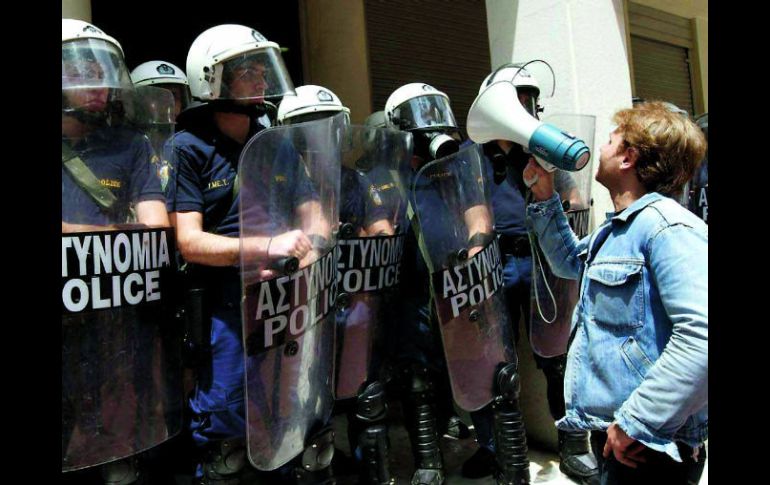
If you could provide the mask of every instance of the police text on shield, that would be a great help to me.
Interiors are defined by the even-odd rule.
[[[434,288],[441,298],[437,299],[437,307],[441,321],[445,323],[459,316],[462,311],[473,306],[477,306],[491,297],[503,284],[503,266],[501,261],[498,241],[495,239],[483,249],[464,264],[445,269],[433,275],[433,282]]]
[[[88,235],[63,235],[61,239],[62,285],[63,311],[74,313],[86,310],[98,310],[161,300],[162,269],[171,267],[169,238],[174,239],[164,230],[136,231],[95,233]]]
[[[312,264],[290,275],[262,282],[247,290],[246,307],[254,320],[249,325],[251,332],[248,353],[252,354],[284,343],[287,339],[297,338],[325,318],[334,308],[337,290],[337,271],[338,249],[329,251]]]
[[[399,282],[400,276],[400,263],[403,253],[404,235],[379,237],[342,239],[338,241],[340,247],[340,258],[338,266],[338,275],[341,291],[350,294],[379,290],[396,286]]]

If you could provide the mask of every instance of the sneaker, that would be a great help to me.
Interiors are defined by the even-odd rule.
[[[463,463],[461,474],[464,478],[475,479],[482,478],[493,474],[495,470],[495,454],[490,450],[481,446],[476,452],[476,453]]]

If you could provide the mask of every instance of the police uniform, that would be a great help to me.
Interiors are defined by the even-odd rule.
[[[103,187],[107,187],[117,199],[109,210],[98,205],[90,194],[79,185],[71,173],[62,164],[62,200],[66,201],[62,206],[62,222],[101,225],[105,225],[128,222],[130,207],[139,202],[153,200],[164,201],[164,196],[158,179],[154,172],[154,155],[148,139],[130,127],[110,127],[104,126],[97,129],[71,147],[75,154],[81,159]],[[63,143],[70,143],[63,139]]]
[[[194,265],[191,272],[193,281],[205,289],[210,319],[210,356],[198,367],[196,385],[189,402],[192,413],[191,428],[193,439],[199,447],[213,441],[245,437],[243,336],[240,307],[241,287],[239,268]],[[174,165],[177,169],[173,183],[169,183],[168,212],[199,212],[203,214],[203,230],[218,235],[236,238],[240,236],[239,217],[239,195],[234,193],[238,163],[243,146],[220,133],[210,118],[174,135],[173,141]],[[257,211],[258,228],[264,228],[266,234],[276,234],[290,229],[294,209],[303,202],[317,197],[297,154],[288,142],[279,151],[279,158],[258,181],[272,187],[270,200],[250,201],[247,210]],[[285,216],[276,218],[276,213]]]
[[[358,234],[360,229],[365,229],[379,220],[385,219],[392,220],[397,209],[397,194],[389,173],[379,165],[366,173],[343,166],[341,173],[342,200],[340,207],[340,222],[352,224],[354,228],[354,234]]]

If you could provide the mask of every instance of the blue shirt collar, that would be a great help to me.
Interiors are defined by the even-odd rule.
[[[606,213],[607,221],[611,219],[614,221],[625,222],[632,216],[654,202],[655,202],[664,198],[662,194],[655,192],[650,192],[633,202],[630,206],[619,212],[610,212]]]

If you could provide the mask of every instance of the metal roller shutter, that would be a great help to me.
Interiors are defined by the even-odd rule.
[[[689,50],[694,44],[691,24],[687,19],[637,4],[629,3],[629,20],[635,91],[634,95],[647,99],[657,99],[672,102],[692,115],[694,111],[692,84],[692,74],[690,70]]]
[[[437,0],[365,0],[365,11],[373,110],[382,110],[389,95],[400,86],[412,82],[425,82],[444,92],[450,97],[452,108],[459,125],[464,130],[467,113],[478,92],[479,86],[491,69],[485,5],[484,0],[468,0],[453,2]]]

